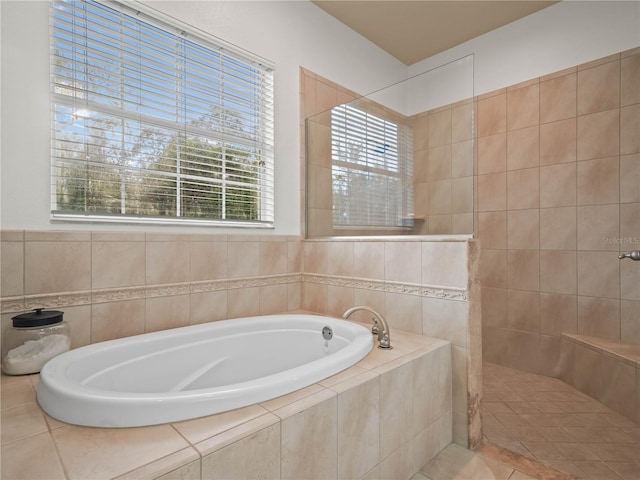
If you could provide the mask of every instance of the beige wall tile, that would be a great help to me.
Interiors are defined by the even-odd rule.
[[[579,162],[577,168],[577,197],[578,205],[583,205],[606,204],[619,203],[620,191],[620,166],[618,157],[608,157],[610,158],[599,159]]]
[[[640,202],[640,154],[634,154],[630,155],[622,155],[620,158],[620,203]]]
[[[491,327],[499,327],[506,328],[507,324],[507,289],[493,288],[483,286],[481,290],[482,298],[481,302],[482,314],[482,322],[484,326]]]
[[[431,148],[436,146],[450,144],[452,140],[452,123],[451,110],[448,108],[434,113],[430,113],[428,117],[428,130],[429,146]]]
[[[586,347],[582,345],[573,343],[572,347],[574,351],[573,356],[573,366],[572,385],[579,390],[595,398],[598,392],[601,391],[602,379],[602,357],[600,353]]]
[[[474,167],[473,143],[472,139],[467,141],[458,142],[452,144],[452,176],[453,178],[470,176],[473,175]]]
[[[617,241],[620,223],[619,222],[619,204],[605,205],[585,206],[577,207],[577,244],[578,250],[605,250],[616,251],[620,248]]]
[[[540,82],[540,119],[541,123],[551,122],[563,119],[567,119],[575,116],[577,111],[577,76],[574,72],[566,75]]]
[[[145,332],[150,332],[169,329],[189,325],[190,321],[190,298],[188,294],[183,295],[173,295],[146,299],[146,311]]]
[[[623,107],[620,111],[620,153],[623,154],[640,153],[640,104]]]
[[[466,288],[468,280],[467,263],[467,242],[422,242],[421,280],[423,284]],[[414,255],[414,259],[420,258]],[[420,276],[417,281],[420,282]]]
[[[570,118],[540,125],[540,165],[547,165],[560,163],[575,162],[577,155],[577,118]]]
[[[386,292],[385,294],[386,312],[386,319],[389,324],[391,330],[402,330],[418,334],[422,334],[422,301],[421,297],[414,295],[407,295],[398,293]]]
[[[508,330],[501,328],[483,326],[482,341],[482,350],[483,360],[486,362],[494,363],[502,365],[508,365],[509,359],[507,350],[509,339],[507,334]]]
[[[430,215],[427,219],[426,223],[428,224],[428,234],[439,235],[452,233],[452,215]]]
[[[604,402],[610,408],[628,418],[636,418],[638,403],[636,387],[636,368],[619,360],[605,353],[602,357],[603,365],[603,370],[608,373],[603,376],[602,388],[597,398]],[[633,452],[631,458],[635,458]]]
[[[87,241],[78,242],[74,241],[26,241],[25,246],[25,294],[32,294],[89,290],[91,286],[91,244]]]
[[[540,168],[540,208],[567,206],[572,206],[576,205],[576,196],[577,168],[576,163],[568,163],[564,164],[545,166]]]
[[[384,279],[384,274],[385,264],[384,260],[385,250],[385,244],[382,242],[368,242],[354,242],[354,252],[353,256],[354,266],[353,273],[356,278]]]
[[[455,214],[466,213],[473,213],[473,177],[469,176],[470,177],[456,178],[451,180],[451,193],[452,197],[451,204],[451,213]]]
[[[507,166],[508,170],[513,170],[536,167],[540,164],[540,128],[537,124],[530,127],[509,131],[507,139]]]
[[[1,250],[0,259],[1,260],[0,271],[1,282],[0,289],[1,295],[4,297],[22,295],[24,294],[24,242],[2,241],[0,245]]]
[[[89,305],[81,305],[83,306],[64,307],[64,321],[68,323],[71,336],[71,348],[77,348],[91,343],[91,311],[92,307]]]
[[[576,276],[577,262],[576,251],[540,251],[540,291],[564,294],[577,294],[577,280]]]
[[[552,293],[540,293],[540,323],[541,333],[551,335],[558,336],[563,333],[577,333],[577,297],[574,295],[564,295]]]
[[[337,437],[337,395],[292,416],[283,419],[281,426],[281,478],[294,480],[302,478],[314,479],[331,478],[337,478],[337,456],[338,452]]]
[[[619,261],[616,252],[602,252],[580,251],[578,254],[578,295],[597,297],[620,298],[620,293]]]
[[[328,268],[327,273],[330,275],[349,276],[353,276],[354,266],[354,243],[345,241],[346,242],[330,242],[328,246]]]
[[[355,289],[329,285],[327,287],[327,295],[328,297],[326,314],[332,315],[340,317],[347,309],[355,305],[354,298],[354,290]]]
[[[592,68],[578,71],[577,83],[578,115],[582,115],[611,109],[619,107],[620,95],[620,61],[606,63]]]
[[[480,268],[480,282],[483,287],[507,288],[507,250],[483,250],[481,255]]]
[[[628,251],[638,246],[640,242],[640,203],[620,204],[620,247],[622,251]]]
[[[640,76],[640,54],[635,54],[621,59],[621,105],[623,106],[640,103],[640,86],[637,80]]]
[[[500,133],[478,138],[477,143],[478,153],[477,164],[478,174],[483,174],[507,171],[507,133]]]
[[[219,242],[190,242],[190,279],[193,281],[217,280],[227,278],[227,242]]]
[[[421,244],[417,242],[385,242],[385,279],[391,281],[400,281],[414,283],[420,283],[421,277],[421,267],[422,263],[421,254]]]
[[[640,300],[640,270],[634,262],[625,261],[620,261],[620,274],[621,298],[628,300]]]
[[[625,343],[631,343],[640,344],[640,302],[636,301],[621,300],[621,341]]]
[[[539,289],[539,252],[536,250],[508,250],[508,271],[507,275],[509,288],[534,291]]]
[[[259,315],[268,315],[285,312],[288,310],[288,288],[287,284],[283,284],[279,285],[272,285],[259,287]]]
[[[97,242],[93,241],[91,245],[91,285],[93,289],[144,285],[146,280],[145,261],[145,242]]]
[[[620,111],[616,109],[596,113],[580,116],[579,115],[577,125],[577,160],[583,160],[615,156],[619,154],[620,150],[620,143],[619,139],[620,131]]]
[[[508,240],[508,249],[539,249],[540,209],[528,209],[526,210],[511,210],[507,212]]]
[[[413,471],[417,471],[425,465],[448,445],[453,441],[451,427],[453,422],[451,412],[448,412],[434,422],[415,437],[413,441]]]
[[[513,130],[540,124],[539,107],[540,109],[539,92],[539,86],[536,82],[536,84],[521,88],[509,91],[507,95],[507,118],[508,130]]]
[[[246,241],[241,241],[237,242],[229,242],[227,246],[228,260],[227,272],[229,278],[234,278],[255,276],[259,275],[260,263],[260,242]]]
[[[507,131],[506,98],[506,94],[500,94],[491,97],[479,99],[477,103],[478,129],[478,137],[482,137]]]
[[[537,371],[540,364],[540,335],[528,332],[512,331],[507,330],[507,353],[509,364],[513,365],[513,368],[529,371]]]
[[[130,301],[113,302],[101,304],[95,304],[91,306],[90,343],[94,343],[141,334],[145,332],[145,317],[146,313],[145,308],[146,303],[145,300],[128,300]]]
[[[454,106],[451,110],[451,117],[452,131],[451,142],[459,142],[473,139],[472,138],[473,126],[472,113],[473,105],[471,101],[462,105]]]
[[[260,287],[251,287],[249,288],[245,288],[231,289],[227,291],[227,308],[228,318],[239,318],[260,315]]]
[[[558,207],[556,208],[544,208],[540,209],[540,250],[575,250],[577,246],[577,214],[576,207]]]
[[[516,290],[508,290],[508,308],[507,327],[512,329],[536,333],[540,332],[540,296],[539,292]]]
[[[380,458],[385,458],[401,447],[412,439],[413,403],[412,381],[413,375],[411,362],[380,376],[380,431],[384,432],[380,437]]]
[[[337,443],[338,451],[337,455],[338,473],[337,478],[346,479],[359,478],[376,465],[380,459],[380,381],[378,376],[373,379],[338,394],[337,417]]]
[[[620,340],[620,300],[609,298],[578,296],[578,328],[577,333],[583,335],[605,338],[613,340]]]
[[[327,242],[319,242],[309,241],[302,243],[303,264],[304,272],[309,273],[326,274],[328,266],[328,249]]]
[[[320,313],[326,313],[328,306],[328,292],[327,285],[323,285],[307,282],[303,282],[301,292],[301,305],[303,309]]]
[[[266,478],[280,478],[280,423],[263,429],[202,458],[202,478],[218,478],[244,480]]]
[[[159,459],[188,446],[187,442],[169,425],[162,425],[151,427],[120,429],[98,428],[87,428],[68,425],[51,431],[58,451],[68,475],[73,478],[112,478],[130,471],[139,466]]]
[[[430,215],[439,214],[451,214],[451,180],[440,180],[429,183],[427,206],[427,211]]]
[[[451,177],[452,149],[450,143],[445,145],[434,147],[429,149],[427,165],[427,180],[432,181],[450,179]]]
[[[374,478],[385,479],[405,479],[412,478],[415,473],[413,463],[413,446],[411,440],[384,459],[379,465],[378,472],[375,473],[376,477],[372,476],[365,476],[361,480],[373,480]]]
[[[164,242],[166,241],[148,241],[146,244],[146,281],[147,285],[185,282],[189,280],[190,255],[189,248],[189,243],[182,241]]]
[[[450,357],[451,353],[449,344],[447,346],[416,359],[413,363],[413,378],[412,382],[413,400],[413,434],[417,435],[432,424],[439,418],[451,410],[452,406],[452,369]]]
[[[190,306],[189,311],[191,324],[198,324],[211,322],[228,318],[227,307],[227,290],[223,291],[204,292],[192,293],[190,296]]]
[[[504,211],[500,212],[482,212],[478,214],[478,226],[476,232],[481,241],[482,249],[503,249],[507,248],[507,212]]]
[[[505,171],[499,173],[495,173],[483,175],[478,175],[477,179],[478,197],[477,209],[479,212],[496,211],[502,211],[507,209],[507,179]]]
[[[447,340],[453,344],[467,348],[467,335],[468,329],[467,310],[468,306],[466,302],[426,297],[422,297],[422,325],[421,334]]]
[[[531,168],[527,169],[510,171],[507,174],[507,205],[509,210],[535,208],[539,208],[540,204],[540,172],[538,168]]]

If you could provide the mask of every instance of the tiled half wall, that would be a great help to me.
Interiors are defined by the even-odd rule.
[[[203,235],[140,233],[3,231],[1,244],[2,278],[2,327],[7,329],[14,314],[38,307],[62,309],[71,327],[73,347],[142,333],[223,319],[304,310],[338,316],[355,304],[371,305],[388,319],[392,330],[402,330],[448,340],[452,344],[453,388],[453,439],[460,444],[474,443],[481,438],[478,407],[481,395],[481,346],[477,243],[473,241],[376,240],[364,241],[303,241],[297,237],[234,235]],[[354,315],[354,319],[370,322],[368,317]]]

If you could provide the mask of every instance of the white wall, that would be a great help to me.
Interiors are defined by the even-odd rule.
[[[299,66],[303,66],[353,90],[363,92],[373,91],[406,78],[406,66],[370,43],[308,1],[163,1],[145,0],[146,5],[169,15],[273,62],[276,67],[275,77],[276,221],[275,234],[298,235],[300,223]],[[230,233],[250,233],[246,230],[202,228],[140,227],[97,224],[86,225],[50,223],[48,64],[48,2],[1,2],[1,75],[2,135],[0,178],[1,199],[0,228],[7,229],[61,230],[66,229],[119,230],[159,230]],[[253,230],[258,233],[269,234],[263,230]]]
[[[640,46],[640,1],[578,1],[564,0],[508,25],[483,35],[409,67],[407,75],[412,76],[469,55],[474,54],[474,94],[478,95],[626,50]],[[451,88],[440,92],[429,103],[432,108],[469,97],[464,87],[462,93],[456,91],[456,82],[449,81],[442,84]],[[441,96],[445,101],[440,102]]]

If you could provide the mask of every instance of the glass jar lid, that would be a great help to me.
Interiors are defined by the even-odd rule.
[[[25,313],[12,317],[13,327],[25,328],[28,327],[37,327],[50,325],[62,322],[63,320],[63,312],[52,310],[46,311],[42,308],[37,308],[32,312]]]

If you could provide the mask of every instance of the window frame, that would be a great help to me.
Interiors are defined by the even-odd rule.
[[[66,96],[55,91],[55,10],[57,5],[69,3],[65,0],[57,0],[50,5],[50,73],[51,139],[51,221],[56,222],[83,222],[173,225],[195,225],[229,227],[274,228],[275,212],[275,192],[274,115],[274,66],[266,60],[147,6],[134,2],[123,3],[110,0],[92,0],[92,2],[131,18],[135,22],[139,21],[177,39],[175,43],[186,42],[218,53],[234,62],[241,62],[248,67],[261,70],[260,79],[265,79],[268,85],[260,84],[255,110],[259,125],[254,138],[242,138],[223,131],[214,135],[210,129],[188,124],[186,120],[182,123],[155,117],[145,123],[174,134],[176,139],[183,135],[186,146],[190,135],[197,139],[198,135],[220,147],[219,158],[222,165],[228,162],[225,146],[252,145],[259,154],[254,162],[259,180],[255,189],[259,213],[257,219],[234,219],[181,216],[180,205],[180,186],[183,176],[176,156],[176,173],[167,176],[175,179],[175,202],[177,206],[174,215],[145,215],[124,213],[90,212],[91,205],[85,204],[83,211],[58,210],[57,169],[63,158],[56,155],[58,144],[56,106],[67,105],[80,112],[82,103],[77,101],[77,96]],[[124,122],[137,115],[138,123],[143,126],[141,114],[106,105],[99,108],[101,114],[114,116]],[[209,179],[209,186],[228,184],[228,176],[222,172],[218,180]],[[208,178],[201,174],[189,179],[195,182]],[[227,196],[222,195],[221,218],[225,213],[224,200]],[[211,160],[211,154],[202,153],[203,158]],[[158,142],[158,145],[168,148],[171,144]],[[85,162],[89,164],[92,160],[86,158],[75,163]],[[110,168],[115,172],[118,168],[114,162]],[[120,184],[123,189],[126,181],[120,179]],[[89,90],[89,73],[85,87]],[[144,56],[144,51],[139,49],[140,55]],[[243,184],[252,188],[249,182]],[[245,180],[251,178],[246,173]],[[83,181],[90,182],[88,176]],[[86,93],[84,103],[88,102]],[[120,51],[125,52],[120,44]]]

